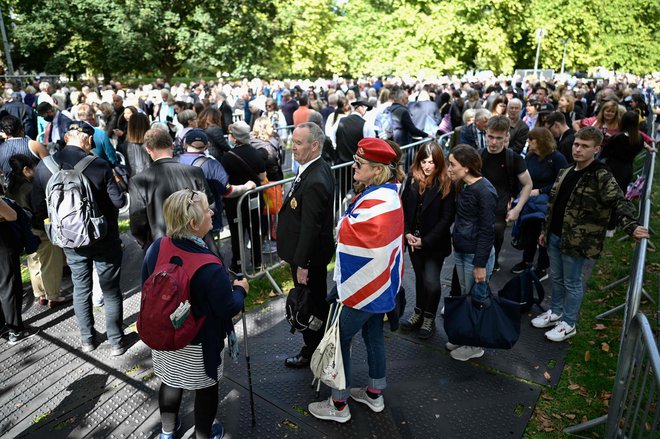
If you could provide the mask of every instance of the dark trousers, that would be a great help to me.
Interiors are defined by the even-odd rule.
[[[323,327],[317,331],[307,330],[302,332],[304,343],[305,344],[300,351],[300,355],[310,360],[313,353],[323,337],[325,325],[329,310],[329,305],[326,300],[327,292],[327,269],[324,264],[323,266],[310,266],[309,268],[307,285],[311,292],[310,301],[312,310],[312,314],[324,322]],[[291,264],[291,269],[293,281],[296,288],[300,285],[297,280],[297,266]]]
[[[549,259],[547,249],[546,247],[538,246],[538,239],[541,233],[542,225],[542,219],[529,219],[522,223],[521,228],[521,236],[523,240],[524,249],[523,250],[523,261],[529,264],[533,264],[537,247],[538,247],[539,253],[537,268],[540,269],[547,269],[549,266]]]
[[[107,336],[108,340],[112,345],[117,346],[121,344],[123,336],[123,298],[120,286],[120,277],[122,257],[121,241],[117,239],[77,249],[63,249],[72,274],[74,311],[79,325],[82,342],[93,342],[96,332],[94,328],[94,318],[92,306],[92,263],[94,265],[98,274],[100,286],[103,294]]]
[[[8,325],[9,329],[16,332],[23,330],[22,313],[22,292],[23,294],[20,266],[20,256],[18,251],[6,250],[0,250],[0,307],[2,310],[0,317],[0,327]]]
[[[494,245],[495,249],[495,264],[498,265],[498,259],[501,248],[503,243],[506,226],[506,213],[502,214],[496,214],[495,227],[495,241]]]
[[[441,287],[440,278],[444,257],[440,257],[429,255],[419,251],[410,252],[410,257],[415,274],[416,302],[416,308],[418,308],[424,313],[428,313],[435,316],[441,297]]]
[[[244,240],[250,239],[251,245],[248,255],[252,259],[254,270],[258,271],[257,267],[261,266],[261,255],[260,224],[260,215],[258,209],[248,209],[247,207],[242,209],[242,219],[244,236]],[[236,273],[245,271],[245,261],[240,261],[240,250],[243,243],[239,241],[239,226],[236,211],[227,209],[227,217],[230,229],[232,254],[232,260],[230,269]],[[248,201],[246,199],[243,203],[247,205]]]
[[[209,387],[195,390],[194,410],[195,428],[195,437],[199,439],[210,437],[213,422],[217,411],[218,403],[218,383]],[[161,415],[162,426],[162,430],[169,433],[175,431],[176,427],[176,419],[178,415],[183,395],[183,389],[175,388],[162,383],[159,392],[159,407]]]

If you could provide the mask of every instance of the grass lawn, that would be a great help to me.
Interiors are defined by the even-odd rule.
[[[617,232],[615,238],[607,239],[603,252],[594,269],[582,306],[577,335],[569,340],[570,347],[566,359],[566,364],[557,388],[544,388],[538,402],[534,413],[527,427],[525,437],[534,438],[552,438],[563,437],[561,431],[565,428],[606,414],[615,376],[622,327],[623,311],[614,314],[603,320],[596,320],[595,316],[625,302],[627,283],[622,284],[613,289],[602,292],[601,288],[629,274],[634,248],[634,241],[628,238],[622,242],[616,241],[624,234]],[[644,287],[651,297],[658,298],[660,271],[660,251],[654,251],[649,245],[645,263]],[[651,209],[651,228],[660,231],[660,198],[657,194],[660,184],[656,178],[653,185],[655,204]],[[653,329],[657,330],[655,319],[658,307],[647,300],[642,300],[641,310],[648,316]],[[581,432],[581,437],[604,437],[604,426]],[[657,234],[650,238],[656,246],[660,246]]]

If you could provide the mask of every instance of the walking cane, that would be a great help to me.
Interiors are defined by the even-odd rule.
[[[256,424],[255,411],[252,379],[251,366],[249,353],[248,346],[248,336],[246,320],[246,315],[244,306],[243,305],[242,314],[243,332],[245,344],[245,354],[247,365],[247,370],[249,390],[252,421],[253,426]]]

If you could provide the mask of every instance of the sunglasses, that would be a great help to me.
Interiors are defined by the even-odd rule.
[[[358,160],[358,156],[357,155],[353,155],[354,164],[356,165],[357,169],[361,169],[363,165],[367,165],[369,163],[365,163]]]
[[[188,208],[197,202],[201,201],[201,199],[197,192],[191,189],[189,189],[191,193],[191,195],[188,201]]]

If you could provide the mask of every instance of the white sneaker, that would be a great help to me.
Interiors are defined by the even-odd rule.
[[[557,325],[558,321],[562,316],[561,314],[559,315],[552,313],[552,310],[549,310],[539,315],[530,321],[533,327],[540,328],[544,328],[553,326]]]
[[[378,413],[383,411],[385,406],[384,403],[384,397],[380,394],[378,398],[374,399],[368,396],[365,388],[350,388],[350,394],[351,398],[358,402],[362,403],[366,405],[373,411]]]
[[[331,397],[326,400],[318,402],[310,403],[308,406],[308,411],[315,417],[324,420],[330,420],[342,423],[348,422],[351,418],[350,408],[347,403],[341,411],[337,409],[334,404]]]
[[[449,351],[453,351],[460,347],[460,345],[454,344],[450,342],[447,342],[445,345],[446,349]]]
[[[565,322],[561,321],[551,330],[545,333],[546,338],[552,341],[559,342],[563,341],[577,334],[575,325],[572,326]]]
[[[467,361],[473,358],[478,358],[484,355],[484,350],[480,347],[465,346],[461,346],[450,352],[450,356],[454,359],[461,361]]]

